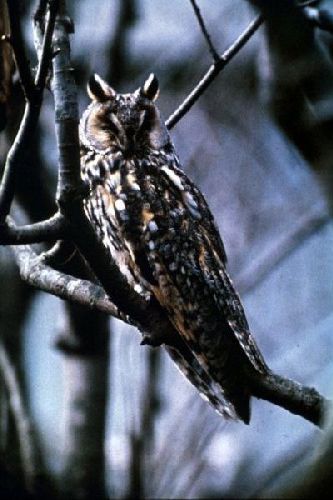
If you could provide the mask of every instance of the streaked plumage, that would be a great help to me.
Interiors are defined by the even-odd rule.
[[[181,169],[171,140],[154,102],[158,92],[158,82],[152,74],[142,88],[130,94],[118,94],[96,74],[90,79],[88,90],[93,101],[81,117],[80,128],[82,177],[90,186],[90,194],[85,203],[86,213],[96,231],[130,284],[146,298],[153,294],[164,309],[183,340],[177,348],[167,348],[168,352],[187,377],[221,414],[249,421],[249,394],[246,382],[245,369],[265,373],[268,369],[251,335],[241,303],[226,271],[226,257],[223,245],[212,215],[202,194]]]

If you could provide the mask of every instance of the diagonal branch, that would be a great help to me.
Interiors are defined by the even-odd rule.
[[[229,62],[241,49],[264,22],[264,18],[260,15],[254,19],[232,45],[221,55],[217,61],[213,63],[203,77],[179,107],[169,117],[166,121],[166,126],[169,130],[173,128],[190,109],[201,96],[213,81]]]
[[[89,281],[76,278],[53,269],[44,263],[43,255],[38,257],[29,246],[18,246],[12,247],[19,270],[21,278],[27,283],[34,287],[47,292],[60,298],[66,300],[85,306],[93,310],[97,310],[108,314],[124,321],[129,324],[133,324],[129,317],[123,314],[109,299],[106,293],[102,287]]]
[[[191,3],[196,17],[197,17],[198,22],[203,35],[206,41],[211,55],[214,61],[217,62],[219,61],[220,57],[212,42],[210,35],[207,29],[203,18],[201,14],[201,12],[196,2],[196,0],[190,0]]]

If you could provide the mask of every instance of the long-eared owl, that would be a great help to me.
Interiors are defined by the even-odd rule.
[[[248,424],[250,416],[250,393],[245,379],[249,369],[265,374],[268,369],[251,335],[241,302],[226,271],[226,257],[222,241],[209,208],[201,192],[182,170],[169,134],[154,102],[159,91],[157,78],[152,74],[140,89],[128,94],[119,94],[98,76],[90,77],[88,89],[92,102],[83,114],[80,124],[81,158],[82,179],[89,184],[90,193],[85,202],[85,211],[97,234],[133,288],[146,298],[152,296],[156,298],[183,340],[184,349],[167,348],[170,355],[190,381],[213,405],[224,416],[238,417]]]

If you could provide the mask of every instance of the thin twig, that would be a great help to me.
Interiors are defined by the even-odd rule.
[[[297,6],[297,7],[302,8],[309,6],[317,5],[319,4],[321,0],[305,0],[303,1],[298,3]]]
[[[218,61],[211,65],[207,72],[197,85],[186,98],[183,102],[172,114],[166,121],[166,126],[170,131],[190,109],[218,75],[229,62],[241,49],[264,22],[264,17],[260,15],[254,19],[232,45],[220,56]]]
[[[37,444],[35,434],[23,399],[20,385],[16,373],[15,369],[10,359],[4,344],[0,340],[0,372],[9,396],[9,406],[14,419],[19,443],[22,466],[25,478],[26,486],[29,492],[36,492],[38,488],[37,482],[42,468],[40,451]]]
[[[211,55],[214,61],[217,62],[219,61],[220,57],[212,42],[211,38],[207,29],[199,8],[196,2],[196,0],[190,0],[192,6],[196,17],[197,17],[198,22],[203,35],[206,41]]]

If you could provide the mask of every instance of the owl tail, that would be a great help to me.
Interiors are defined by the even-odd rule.
[[[165,345],[166,350],[172,359],[191,384],[198,390],[202,397],[210,403],[220,415],[226,418],[240,419],[247,425],[250,420],[250,397],[248,392],[237,387],[233,386],[226,392],[217,381],[213,379],[201,365],[193,353],[182,339],[179,338],[179,342],[176,349]]]

